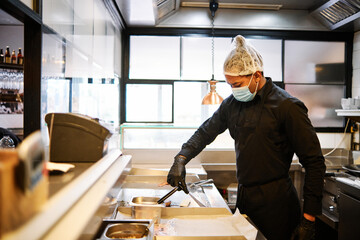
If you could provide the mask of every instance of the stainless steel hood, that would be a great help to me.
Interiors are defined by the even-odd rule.
[[[152,26],[157,25],[163,20],[175,13],[179,8],[180,4],[180,0],[115,0],[119,8],[126,25],[130,27],[133,26]]]
[[[358,30],[355,21],[358,17],[360,6],[360,0],[265,0],[217,0],[219,7],[215,17],[214,28],[241,29],[284,30],[332,31],[333,30],[351,32]],[[209,4],[210,0],[115,0],[127,27],[155,27],[178,28],[211,28],[211,18],[209,8]]]
[[[154,8],[155,12],[156,20],[156,22],[159,22],[175,13],[179,8],[180,4],[180,0],[156,0],[156,4]]]
[[[310,14],[320,21],[331,30],[333,30],[343,26],[359,18],[360,16],[360,0],[331,0],[324,4]]]

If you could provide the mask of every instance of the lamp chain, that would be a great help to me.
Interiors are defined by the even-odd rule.
[[[212,22],[211,20],[212,26],[212,79],[210,80],[214,80],[214,15],[212,15]]]

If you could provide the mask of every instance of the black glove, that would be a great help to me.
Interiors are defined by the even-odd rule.
[[[174,159],[174,162],[170,169],[167,177],[167,181],[171,186],[175,187],[179,187],[179,190],[183,190],[187,195],[189,193],[185,181],[185,177],[186,173],[185,166],[187,162],[187,158],[181,155],[177,155]]]
[[[311,240],[315,239],[315,222],[307,220],[305,217],[303,217],[300,223],[294,231],[292,235],[291,240]]]

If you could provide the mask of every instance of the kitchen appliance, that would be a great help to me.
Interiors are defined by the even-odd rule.
[[[47,123],[48,127],[50,141],[49,152],[50,161],[57,162],[94,162],[102,158],[107,151],[110,134],[109,130],[102,126],[97,120],[85,115],[72,113],[48,113],[45,117],[45,122]]]
[[[338,237],[339,240],[358,239],[360,235],[360,228],[358,227],[360,208],[360,178],[355,176],[351,176],[345,177],[340,177],[336,179],[336,186],[340,189],[339,198],[339,214]]]

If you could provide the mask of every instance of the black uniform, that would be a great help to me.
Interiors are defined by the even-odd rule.
[[[239,102],[232,95],[225,99],[213,116],[204,122],[194,134],[183,146],[179,154],[183,155],[189,159],[193,158],[215,139],[217,135],[228,129],[235,142],[238,188],[237,206],[241,212],[247,214],[263,234],[269,239],[290,239],[291,233],[300,221],[300,204],[296,192],[288,173],[295,152],[299,158],[300,162],[306,170],[304,190],[304,204],[303,211],[312,215],[321,214],[321,206],[323,183],[325,168],[324,160],[316,133],[307,115],[307,109],[303,103],[275,85],[268,77],[264,86],[251,102]]]

